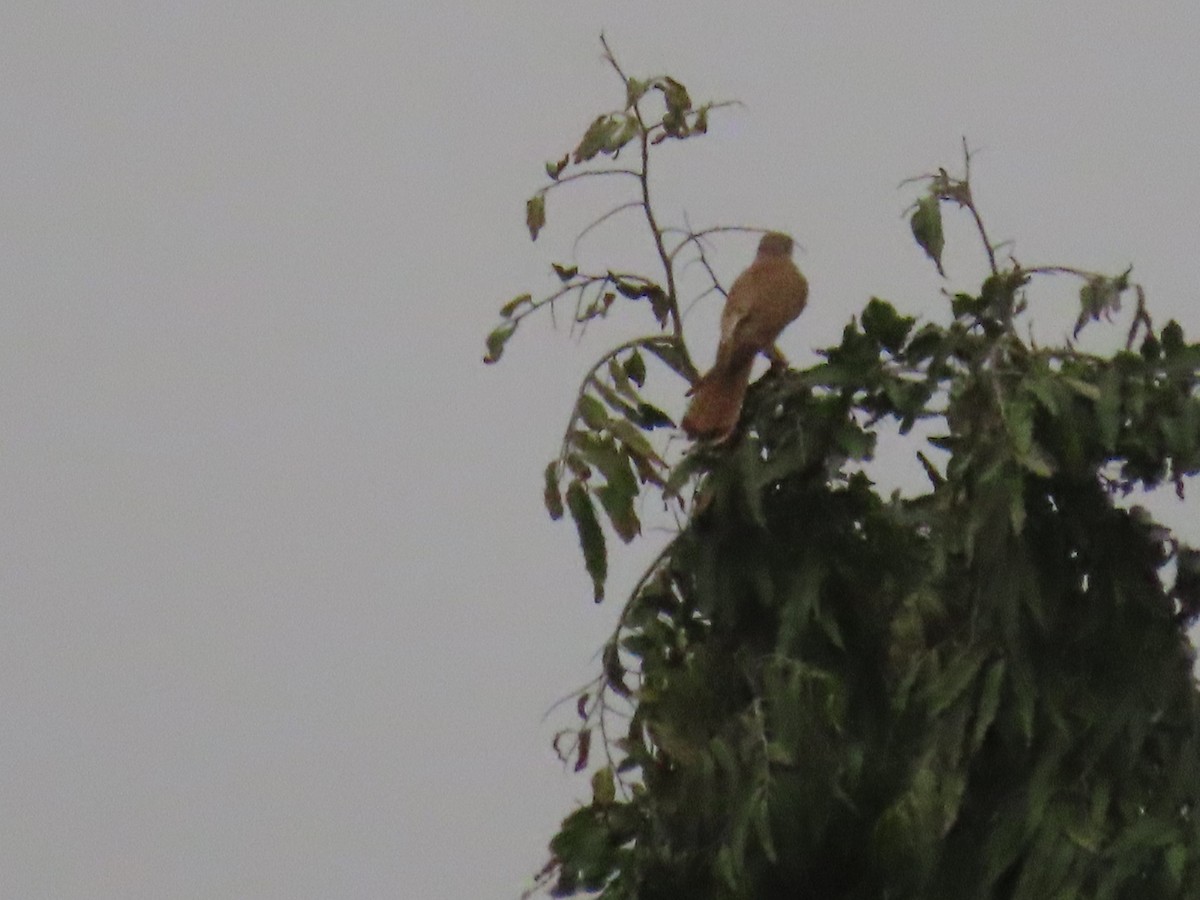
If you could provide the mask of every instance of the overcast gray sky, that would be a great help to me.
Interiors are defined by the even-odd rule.
[[[906,232],[902,178],[957,161],[962,134],[976,146],[975,189],[995,239],[1015,238],[1018,258],[1118,271],[1131,261],[1158,314],[1200,332],[1200,168],[1196,3],[507,2],[490,4],[255,2],[62,3],[15,0],[0,10],[0,486],[6,511],[0,522],[0,898],[514,898],[544,859],[544,844],[587,782],[561,773],[547,746],[557,720],[540,721],[552,701],[589,677],[619,604],[593,605],[570,527],[545,520],[538,485],[587,357],[602,345],[536,326],[517,336],[500,367],[481,366],[482,339],[504,299],[549,286],[547,263],[570,257],[572,227],[600,209],[596,192],[552,196],[548,231],[531,247],[523,226],[523,202],[595,113],[619,104],[619,86],[599,58],[602,28],[631,74],[674,73],[699,98],[738,98],[747,105],[713,116],[711,137],[668,149],[657,189],[662,214],[672,221],[753,223],[794,232],[812,288],[811,308],[781,343],[798,363],[837,337],[851,310],[876,293],[915,313],[934,314],[942,285]],[[983,265],[964,220],[951,219],[948,267],[955,288],[976,285]],[[1064,283],[1033,292],[1040,329],[1061,336],[1078,286]],[[636,260],[641,232],[612,225],[579,250],[591,260]],[[1157,505],[1167,521],[1200,539],[1195,498]],[[612,591],[618,597],[661,534],[617,560]],[[730,239],[713,258],[727,278],[749,261],[751,243]],[[709,302],[688,319],[697,347],[707,347],[717,309]]]

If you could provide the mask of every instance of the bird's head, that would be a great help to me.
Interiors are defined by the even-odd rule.
[[[788,257],[792,254],[793,246],[793,238],[781,232],[768,232],[761,238],[757,252],[759,256]]]

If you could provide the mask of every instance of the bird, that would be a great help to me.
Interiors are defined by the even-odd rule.
[[[729,438],[737,424],[754,362],[760,352],[768,356],[773,368],[787,366],[786,360],[775,345],[778,334],[805,309],[808,295],[808,282],[792,260],[793,238],[781,232],[767,232],[761,239],[753,262],[734,282],[728,294],[721,318],[721,330],[716,359],[711,369],[694,384],[689,392],[691,399],[681,424],[688,437],[721,442]]]

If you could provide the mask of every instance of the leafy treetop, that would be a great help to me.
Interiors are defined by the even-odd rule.
[[[527,205],[527,223],[535,239],[545,223],[545,195],[576,177],[625,175],[639,196],[598,219],[633,209],[646,219],[664,271],[655,276],[554,265],[562,289],[538,301],[525,293],[505,306],[485,359],[495,361],[524,317],[574,295],[573,324],[582,327],[622,305],[648,303],[660,330],[613,347],[590,369],[577,394],[560,451],[544,472],[550,515],[572,514],[598,601],[603,596],[608,554],[598,509],[625,542],[639,534],[638,499],[652,493],[679,516],[680,529],[637,583],[602,654],[602,673],[575,696],[579,723],[554,739],[562,758],[592,773],[592,800],[565,818],[538,883],[557,896],[599,891],[604,898],[741,897],[917,898],[1178,897],[1200,895],[1200,705],[1185,628],[1200,616],[1200,555],[1127,497],[1168,484],[1180,497],[1200,467],[1200,349],[1174,320],[1157,329],[1129,269],[1115,276],[999,258],[971,194],[969,152],[960,177],[941,169],[924,177],[909,219],[914,237],[942,274],[944,205],[967,209],[987,257],[988,273],[978,290],[950,293],[948,325],[919,321],[872,297],[813,368],[764,376],[748,392],[738,440],[723,448],[671,444],[672,418],[642,396],[651,360],[688,382],[696,376],[684,338],[675,271],[684,250],[706,265],[705,242],[728,229],[664,230],[650,203],[649,166],[655,144],[705,133],[712,104],[695,107],[683,86],[666,75],[640,81],[626,76],[605,44],[607,59],[626,87],[625,107],[595,119],[574,151],[546,168],[552,182]],[[1077,329],[1116,318],[1129,294],[1136,300],[1122,349],[1107,356],[1033,345],[1019,334],[1036,280],[1061,274],[1081,279]],[[896,422],[928,474],[929,489],[915,497],[881,496],[862,470],[883,422]],[[588,166],[627,150],[639,159],[630,169]],[[661,99],[661,116],[646,113],[651,94]]]

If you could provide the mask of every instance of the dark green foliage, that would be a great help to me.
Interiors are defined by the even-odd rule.
[[[701,243],[725,230],[660,227],[650,199],[648,160],[658,143],[705,134],[713,104],[695,107],[683,85],[669,77],[629,78],[604,48],[625,89],[623,108],[595,117],[572,152],[545,166],[552,183],[528,202],[526,223],[534,239],[545,224],[545,193],[584,176],[626,176],[639,192],[596,222],[630,209],[642,215],[664,270],[655,276],[553,263],[559,289],[542,299],[525,293],[504,304],[484,360],[495,362],[523,318],[574,294],[573,330],[624,308],[657,324],[658,331],[614,346],[584,375],[557,456],[544,470],[543,496],[550,516],[574,521],[596,600],[603,598],[608,564],[606,529],[627,543],[642,533],[639,515],[652,497],[679,514],[680,530],[637,584],[601,654],[601,674],[577,697],[578,726],[560,731],[553,746],[579,772],[591,769],[592,800],[566,817],[536,883],[556,896],[596,893],[607,900],[772,900],[1132,900],[1200,897],[1200,700],[1186,628],[1200,617],[1200,550],[1184,545],[1130,498],[1134,492],[1169,487],[1180,497],[1200,466],[1200,348],[1175,321],[1157,330],[1129,269],[1114,277],[1062,267],[1000,266],[972,197],[967,148],[964,175],[927,174],[909,222],[915,239],[943,275],[943,203],[954,204],[973,218],[990,271],[977,292],[950,295],[948,325],[917,321],[873,297],[808,371],[771,371],[750,388],[735,437],[718,447],[668,441],[673,419],[642,394],[653,372],[682,392],[697,377],[684,337],[675,274],[681,251],[692,250],[719,290]],[[1137,300],[1124,349],[1106,357],[1025,342],[1026,292],[1038,277],[1066,274],[1082,280],[1076,330],[1116,317],[1130,292]],[[931,483],[916,496],[882,496],[865,473],[881,425],[895,423]],[[628,150],[634,169],[586,168]]]
[[[640,775],[640,789],[623,802],[588,806],[569,817],[556,843],[560,893],[603,888],[603,897],[1088,898],[1189,897],[1200,893],[1200,713],[1182,612],[1162,571],[1176,552],[1165,529],[1114,501],[1131,488],[1182,480],[1200,469],[1199,346],[1175,340],[1172,358],[1122,353],[1110,359],[1028,349],[1009,332],[988,336],[988,311],[1013,301],[1000,292],[965,303],[953,325],[918,329],[876,300],[816,369],[764,378],[750,391],[738,446],[708,456],[689,523],[626,610],[617,651],[639,682],[629,735],[618,743],[624,776]],[[914,499],[881,498],[851,464],[871,454],[870,420],[941,417],[950,453],[939,485]]]

